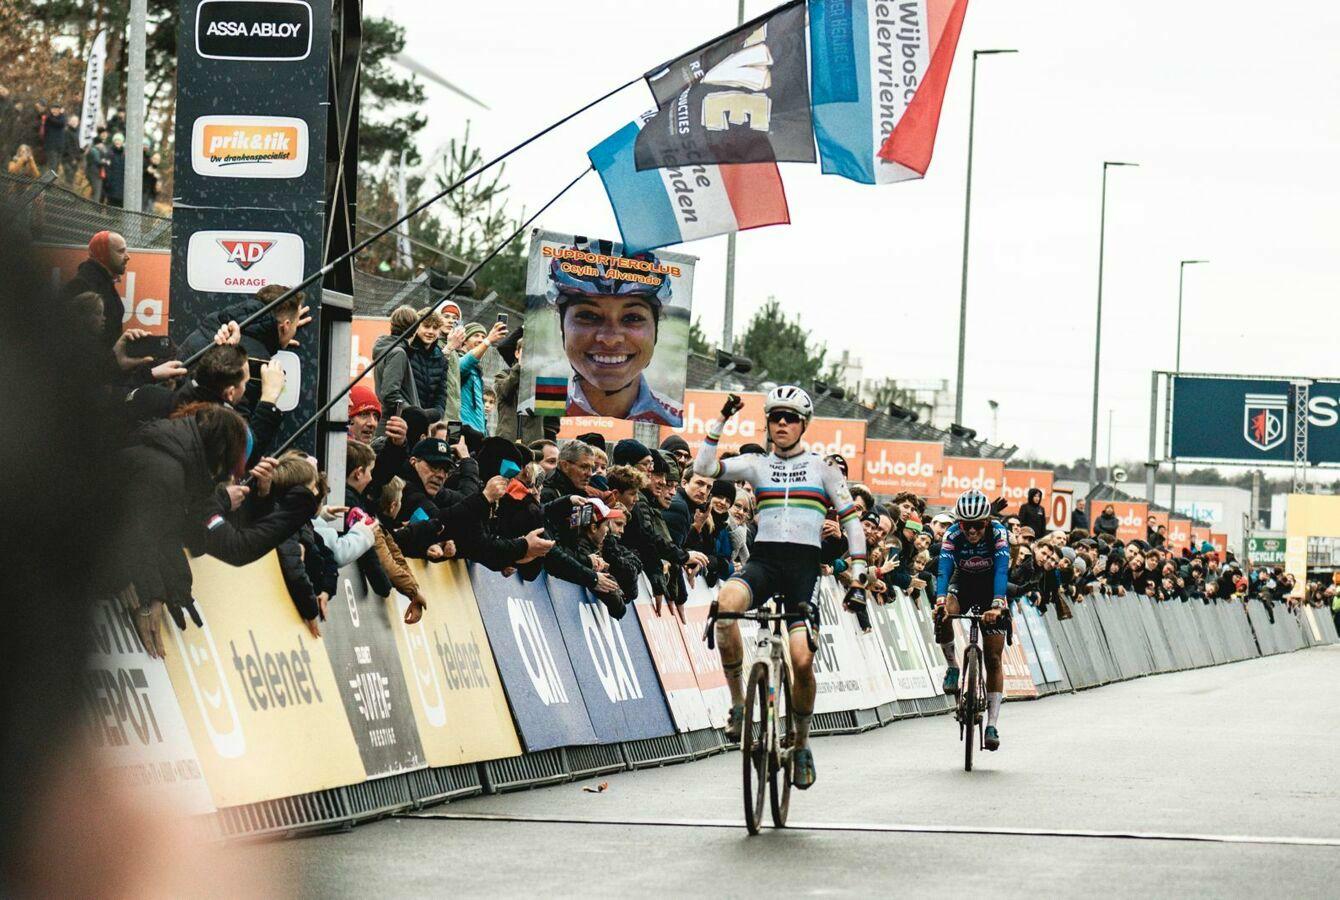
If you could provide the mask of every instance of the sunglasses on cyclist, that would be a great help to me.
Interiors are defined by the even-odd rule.
[[[964,521],[960,523],[963,530],[970,530],[977,531],[985,529],[987,525],[987,520],[974,520],[972,521]]]
[[[773,424],[798,424],[803,421],[801,416],[797,413],[786,410],[778,410],[768,414],[767,421]]]

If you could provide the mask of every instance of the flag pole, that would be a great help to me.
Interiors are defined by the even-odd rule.
[[[470,269],[455,286],[425,309],[415,321],[403,331],[379,354],[370,361],[368,366],[334,395],[273,452],[274,457],[280,456],[292,446],[301,435],[317,422],[360,381],[394,350],[409,340],[425,320],[451,298],[481,270],[509,245],[526,231],[534,221],[572,188],[593,169],[589,165],[526,220],[508,237],[500,243],[482,260]]]
[[[724,303],[722,348],[728,352],[734,352],[734,312],[736,241],[736,232],[733,231],[727,235],[726,272]],[[737,30],[744,26],[744,0],[739,0],[737,11]],[[767,15],[773,15],[770,11]]]
[[[586,111],[642,80],[640,75],[609,91],[556,121],[463,176],[406,212],[316,271],[238,323],[239,328],[244,327],[334,270],[337,266],[364,249],[443,197],[492,168],[539,138],[551,132]],[[194,365],[207,350],[207,345],[184,361],[186,368]]]

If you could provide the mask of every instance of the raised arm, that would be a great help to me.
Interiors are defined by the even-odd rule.
[[[839,468],[831,463],[824,466],[822,475],[823,485],[832,504],[837,512],[840,524],[847,539],[850,564],[850,571],[854,584],[862,587],[865,583],[865,574],[867,563],[865,534],[860,522],[859,512],[853,501],[844,476]]]
[[[716,457],[719,439],[725,424],[743,406],[736,395],[730,394],[722,410],[722,418],[709,423],[706,436],[693,465],[693,470],[696,474],[734,482],[755,480],[755,460],[751,457],[740,456],[724,461],[718,461]]]

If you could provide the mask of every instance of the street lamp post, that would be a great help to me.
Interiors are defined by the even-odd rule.
[[[1137,167],[1138,163],[1104,161],[1103,166],[1100,217],[1100,239],[1096,315],[1095,352],[1091,424],[1091,445],[1089,469],[1089,490],[1091,491],[1097,486],[1097,467],[1099,396],[1101,339],[1102,303],[1105,239],[1106,183],[1108,167]]]
[[[1189,265],[1206,264],[1209,260],[1197,259],[1191,260],[1181,260],[1179,266],[1179,279],[1177,317],[1175,357],[1175,369],[1174,376],[1180,375],[1180,361],[1182,330],[1183,298],[1184,277],[1185,267]],[[1176,511],[1177,469],[1177,462],[1175,458],[1171,462],[1170,502],[1168,507],[1175,513]]]
[[[961,422],[963,418],[963,387],[964,381],[968,270],[974,124],[975,118],[975,91],[978,56],[1012,54],[1019,51],[1011,49],[973,50],[972,62],[967,169],[966,178],[960,312],[954,422]]]

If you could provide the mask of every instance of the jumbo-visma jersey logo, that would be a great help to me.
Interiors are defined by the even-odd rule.
[[[304,244],[300,235],[284,232],[201,231],[190,235],[187,252],[187,281],[192,290],[203,292],[251,294],[270,284],[291,285],[299,283],[304,275]]]

